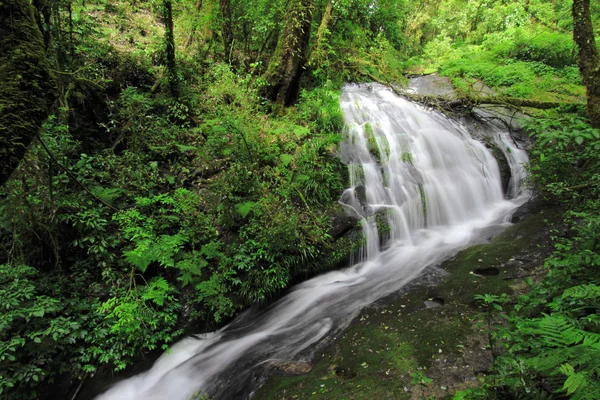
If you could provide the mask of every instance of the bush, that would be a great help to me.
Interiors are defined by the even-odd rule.
[[[543,31],[541,32],[520,30],[516,36],[512,47],[508,52],[507,56],[515,59],[526,61],[537,61],[556,68],[563,68],[568,66],[577,65],[576,52],[574,43],[570,34],[564,33]]]

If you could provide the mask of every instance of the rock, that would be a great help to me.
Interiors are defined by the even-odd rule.
[[[343,236],[357,227],[357,225],[360,220],[359,216],[353,215],[345,215],[341,214],[333,217],[331,223],[332,227],[329,233],[335,240]]]
[[[312,365],[308,362],[304,361],[273,361],[270,365],[274,368],[283,372],[290,375],[301,375],[309,373],[312,369]]]
[[[437,297],[435,298],[431,298],[427,300],[424,302],[427,309],[428,308],[435,308],[440,307],[444,305],[444,300],[441,298]]]
[[[360,185],[353,188],[346,189],[343,193],[340,200],[341,203],[347,206],[351,209],[357,214],[364,216],[371,214],[371,210],[369,205],[367,201],[366,193],[366,189],[364,185]]]
[[[515,142],[520,149],[528,150],[531,146],[532,142],[528,135],[523,128],[523,123],[529,119],[530,117],[512,108],[496,104],[480,104],[479,106],[474,108],[472,112],[474,117],[479,120],[489,123],[503,129],[508,128]]]
[[[500,274],[500,270],[498,268],[494,267],[488,267],[484,268],[478,268],[473,271],[473,274],[484,277],[496,276]]]
[[[414,93],[421,95],[432,96],[441,96],[450,99],[456,98],[454,86],[449,78],[440,76],[436,74],[429,75],[421,76],[410,79],[409,90]]]
[[[366,189],[364,185],[359,185],[354,190],[356,198],[364,210],[367,211],[371,208],[370,207],[368,203],[366,193]]]
[[[516,209],[512,216],[511,221],[513,223],[521,222],[529,216],[537,213],[539,209],[539,204],[535,201],[529,201]]]

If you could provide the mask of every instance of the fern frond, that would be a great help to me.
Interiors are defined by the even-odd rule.
[[[586,386],[588,378],[585,373],[579,373],[575,372],[574,368],[569,364],[563,364],[560,368],[560,372],[564,374],[567,378],[564,383],[563,388],[569,396],[575,392],[579,389]]]
[[[583,300],[595,300],[600,298],[600,286],[593,284],[585,284],[569,288],[570,289],[565,290],[562,296],[561,295],[562,299]]]

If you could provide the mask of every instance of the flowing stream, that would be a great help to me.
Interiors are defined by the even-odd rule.
[[[343,193],[341,201],[349,212],[360,216],[365,242],[357,263],[345,270],[327,273],[300,284],[266,310],[249,310],[221,330],[180,341],[148,371],[119,383],[96,399],[101,400],[159,399],[186,400],[198,393],[208,393],[211,398],[226,399],[250,397],[261,371],[269,364],[301,359],[309,360],[313,349],[340,334],[363,307],[403,287],[430,266],[440,263],[481,236],[491,226],[506,225],[511,212],[525,197],[519,189],[524,173],[521,163],[527,160],[526,154],[517,148],[507,132],[496,128],[490,131],[491,138],[506,155],[512,171],[512,200],[505,199],[497,162],[485,146],[471,137],[465,128],[441,115],[399,98],[382,85],[347,85],[343,90],[341,101],[348,129],[339,154],[349,169],[352,186]]]

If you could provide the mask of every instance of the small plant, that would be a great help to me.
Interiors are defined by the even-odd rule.
[[[430,384],[434,381],[433,380],[427,377],[422,371],[418,370],[410,374],[411,380],[411,384],[414,385],[420,384],[421,385],[426,385]],[[424,371],[427,368],[423,368]]]

